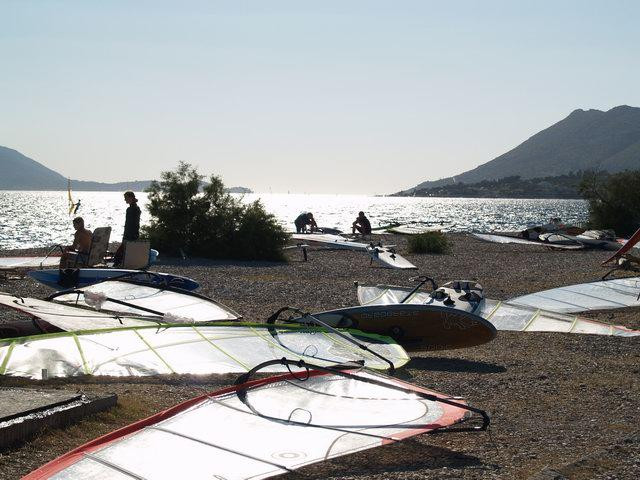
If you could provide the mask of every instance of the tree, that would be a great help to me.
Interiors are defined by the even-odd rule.
[[[640,170],[633,170],[610,175],[593,172],[585,172],[580,187],[580,192],[589,204],[589,227],[599,229],[614,229],[617,234],[623,236],[630,236],[640,225]]]
[[[212,258],[221,258],[255,260],[283,260],[282,248],[289,237],[273,216],[267,212],[259,201],[247,205],[225,192],[224,185],[219,177],[212,175],[207,183],[203,185],[204,176],[199,174],[195,168],[181,161],[176,171],[161,172],[161,181],[153,181],[147,190],[149,202],[147,208],[152,218],[149,226],[142,231],[150,240],[154,247],[170,255],[179,254],[181,250],[191,255]]]

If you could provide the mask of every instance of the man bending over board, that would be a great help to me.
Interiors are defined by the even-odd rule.
[[[360,211],[356,219],[352,225],[352,233],[355,234],[356,230],[363,235],[370,235],[372,231],[371,225],[369,219],[365,215],[363,211]]]
[[[302,233],[307,231],[307,226],[309,226],[311,234],[312,233],[319,228],[316,223],[312,213],[302,213],[295,219],[294,223],[296,227],[296,233]]]
[[[73,253],[77,255],[76,259],[73,263],[86,263],[91,246],[92,240],[92,232],[85,228],[83,217],[77,217],[73,219],[73,226],[75,230],[74,239],[72,245],[64,248],[60,263],[60,268],[63,269],[67,268],[70,261],[70,254]]]

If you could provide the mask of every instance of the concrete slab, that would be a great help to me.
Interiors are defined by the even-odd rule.
[[[54,390],[23,388],[0,388],[0,451],[16,443],[26,440],[44,428],[56,428],[68,425],[79,420],[84,416],[106,410],[116,405],[118,396],[114,394],[100,395],[86,394],[61,390]]]

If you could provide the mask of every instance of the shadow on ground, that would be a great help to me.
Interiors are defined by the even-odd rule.
[[[430,470],[444,468],[455,470],[472,467],[483,469],[496,469],[494,465],[486,465],[479,458],[439,447],[425,445],[423,441],[411,439],[405,441],[380,448],[376,450],[376,455],[367,455],[363,452],[338,458],[304,468],[298,471],[303,478],[320,479],[334,477],[343,477],[347,475],[351,477],[376,475],[382,473],[388,474],[395,472],[413,472],[427,469]]]
[[[427,371],[462,372],[485,373],[501,373],[506,371],[506,367],[484,362],[461,359],[438,357],[414,357],[407,365],[408,368]]]

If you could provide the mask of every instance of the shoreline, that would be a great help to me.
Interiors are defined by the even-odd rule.
[[[492,419],[491,436],[474,433],[444,433],[429,435],[305,467],[300,472],[315,478],[462,478],[469,479],[528,478],[546,469],[581,473],[577,467],[567,467],[589,454],[594,456],[584,474],[575,478],[637,478],[640,461],[640,439],[634,434],[640,424],[640,339],[571,334],[500,332],[494,341],[471,349],[413,353],[411,362],[396,375],[405,380],[447,394],[464,397],[473,405],[490,412]],[[606,271],[599,265],[610,253],[599,251],[557,251],[534,245],[498,244],[483,242],[468,235],[446,233],[453,245],[450,255],[412,255],[406,253],[406,237],[395,235],[376,236],[396,246],[399,253],[419,267],[418,271],[387,270],[369,263],[369,257],[361,252],[309,248],[309,262],[303,262],[299,251],[287,251],[288,263],[218,261],[213,260],[160,258],[154,269],[190,277],[202,284],[199,292],[222,303],[243,315],[246,321],[262,321],[283,305],[295,306],[313,312],[358,304],[353,283],[409,285],[411,277],[421,274],[434,277],[438,285],[454,279],[476,280],[485,287],[485,296],[499,300],[558,286],[596,280]],[[17,478],[79,444],[192,397],[230,384],[236,376],[225,375],[200,377],[96,378],[55,379],[44,382],[0,377],[0,386],[34,386],[118,393],[121,405],[116,414],[95,416],[65,430],[51,430],[29,442],[0,454],[0,477]],[[52,291],[28,278],[0,281],[0,289],[9,293],[41,298]],[[640,307],[585,315],[605,322],[640,329]],[[36,253],[36,249],[0,251],[0,255]],[[7,317],[7,309],[1,309],[0,320]],[[620,447],[629,453],[621,459]]]

